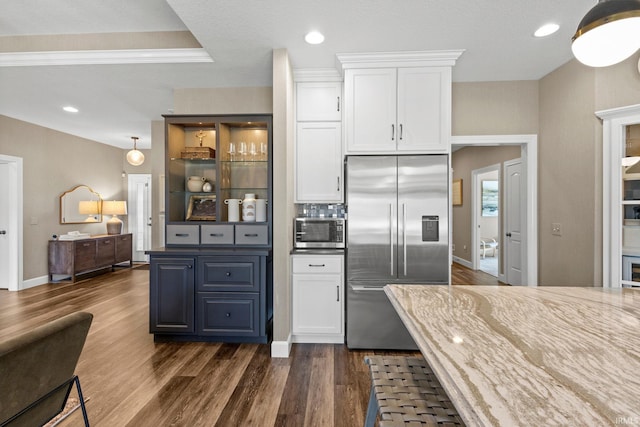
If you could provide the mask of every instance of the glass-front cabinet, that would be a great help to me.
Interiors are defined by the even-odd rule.
[[[622,285],[635,286],[640,286],[640,124],[624,125],[624,136],[625,142],[622,163],[622,277]]]
[[[231,246],[271,246],[271,207],[269,203],[272,194],[271,161],[272,131],[272,119],[270,115],[198,116],[194,115],[171,115],[165,116],[166,132],[166,204],[165,208],[167,217],[166,246],[218,245]]]

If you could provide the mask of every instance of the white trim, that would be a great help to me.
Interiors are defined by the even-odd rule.
[[[450,145],[481,146],[514,145],[520,145],[523,171],[526,183],[526,227],[524,233],[526,257],[525,270],[523,274],[523,282],[530,286],[537,286],[538,280],[538,196],[537,188],[538,174],[538,158],[537,135],[533,134],[524,135],[489,135],[467,136],[452,136]]]
[[[293,69],[293,78],[294,82],[342,82],[343,80],[342,76],[336,69],[332,68],[325,68],[321,69]]]
[[[271,348],[271,358],[288,358],[291,350],[292,344],[292,338],[290,333],[286,341],[272,341]]]
[[[8,52],[0,53],[0,67],[21,66],[79,65],[108,64],[137,64],[160,63],[187,63],[214,62],[204,48],[177,48],[175,49],[139,49],[103,50],[54,51],[32,52]]]
[[[455,256],[453,256],[453,262],[455,262],[464,266],[470,269],[473,269],[473,266],[471,262],[462,258]]]
[[[344,335],[340,334],[297,334],[292,336],[292,343],[311,343],[334,344],[343,344],[345,341]]]
[[[27,289],[49,283],[49,279],[48,275],[44,275],[46,276],[42,276],[26,280],[23,281],[21,290]]]
[[[9,214],[8,237],[10,241],[9,266],[9,291],[17,291],[23,289],[23,265],[24,261],[23,244],[23,159],[19,157],[0,155],[0,162],[9,164],[9,199],[8,201],[10,208]],[[12,206],[16,208],[11,209]]]
[[[603,171],[603,184],[602,191],[603,197],[602,220],[603,224],[602,231],[603,236],[602,245],[602,287],[618,288],[623,285],[622,277],[622,215],[621,195],[622,191],[622,167],[620,163],[621,159],[624,155],[626,141],[625,126],[640,123],[640,104],[628,106],[599,111],[594,114],[603,120]]]
[[[414,51],[393,52],[353,53],[342,53],[336,54],[336,67],[343,74],[346,69],[361,68],[377,68],[400,67],[445,66],[454,66],[457,60],[465,50],[461,50]]]

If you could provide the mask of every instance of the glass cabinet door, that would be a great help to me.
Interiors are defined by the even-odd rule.
[[[270,123],[259,121],[238,121],[236,122],[221,122],[218,129],[220,144],[220,172],[219,193],[220,197],[219,210],[221,216],[220,220],[233,222],[247,220],[243,215],[243,205],[239,202],[253,196],[256,200],[255,222],[268,222],[267,214],[268,210],[264,208],[268,202],[270,184],[269,167],[270,146],[269,139]]]
[[[640,254],[640,124],[626,126],[625,131],[625,140],[624,155],[622,161],[623,175],[623,227],[622,239],[623,253],[636,255]]]

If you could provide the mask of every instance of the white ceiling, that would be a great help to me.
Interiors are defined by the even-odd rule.
[[[164,64],[86,65],[0,67],[0,114],[115,146],[129,148],[132,136],[140,136],[139,148],[150,148],[150,120],[159,120],[172,109],[173,88],[272,86],[271,58],[273,48],[287,48],[293,68],[335,68],[335,53],[465,49],[453,71],[454,82],[481,81],[537,80],[571,59],[570,39],[583,15],[596,4],[596,0],[473,0],[242,0],[84,0],[80,1],[24,0],[0,0],[0,51],[8,51],[6,43],[20,40],[1,36],[47,35],[155,31],[190,31],[216,62],[210,63]],[[541,25],[550,22],[560,24],[560,30],[549,38],[537,39],[531,35]],[[327,37],[322,45],[312,46],[303,42],[304,33],[316,29]],[[60,108],[70,103],[81,110],[76,114],[65,113]]]

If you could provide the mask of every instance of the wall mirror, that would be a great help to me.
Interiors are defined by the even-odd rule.
[[[94,191],[89,187],[85,185],[79,185],[63,193],[60,197],[60,224],[96,223],[102,222],[101,208],[102,202],[100,194]]]

